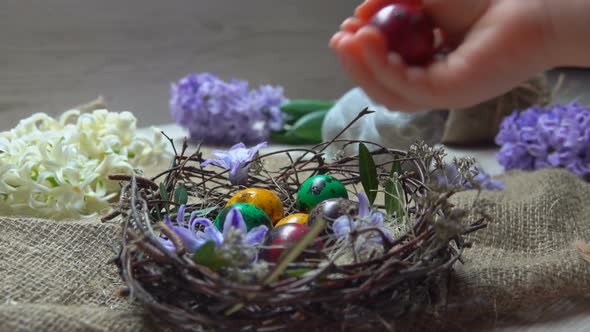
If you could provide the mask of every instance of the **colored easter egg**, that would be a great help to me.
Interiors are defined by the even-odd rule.
[[[307,224],[309,215],[304,213],[295,213],[284,217],[278,222],[273,226],[276,227],[286,224],[292,223],[303,224]]]
[[[377,13],[372,20],[372,24],[381,30],[385,36],[389,50],[398,53],[408,65],[424,65],[431,62],[436,52],[435,47],[435,40],[434,25],[432,20],[421,6],[416,6],[400,3],[386,6]]]
[[[275,193],[270,190],[262,188],[248,188],[238,192],[227,202],[226,206],[229,206],[235,203],[249,203],[259,208],[265,212],[274,224],[283,218],[284,211],[282,201]]]
[[[326,200],[319,203],[310,213],[308,221],[308,226],[312,227],[319,218],[325,219],[327,223],[327,228],[325,229],[330,229],[331,223],[339,217],[343,215],[356,216],[359,212],[359,203],[345,198],[334,198]]]
[[[257,226],[264,225],[270,228],[272,224],[270,219],[264,211],[257,207],[251,204],[247,203],[236,203],[225,207],[220,211],[215,220],[215,225],[219,230],[223,231],[223,224],[229,211],[233,208],[237,208],[241,213],[247,227],[248,231]]]
[[[297,193],[296,207],[302,212],[310,212],[319,202],[332,198],[348,198],[348,192],[342,183],[332,176],[322,174],[313,176],[304,181]]]
[[[309,230],[307,225],[295,223],[289,223],[274,228],[269,232],[264,243],[264,247],[260,253],[260,257],[264,260],[275,263],[281,261],[281,255],[288,250],[304,237]],[[318,240],[312,244],[299,256],[297,260],[300,260],[306,257],[309,257],[318,253],[322,246],[321,242]]]

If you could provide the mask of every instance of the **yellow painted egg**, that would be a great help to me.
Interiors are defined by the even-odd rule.
[[[295,213],[290,215],[286,216],[275,224],[274,227],[278,227],[278,226],[290,223],[307,224],[308,219],[309,215],[304,213]]]
[[[273,225],[283,218],[284,213],[282,201],[280,199],[275,193],[270,190],[262,188],[248,188],[238,192],[227,202],[226,207],[236,203],[248,203],[257,207],[266,213],[272,221]]]

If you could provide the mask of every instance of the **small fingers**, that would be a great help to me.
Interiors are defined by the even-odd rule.
[[[351,35],[343,38],[337,51],[341,62],[345,71],[352,80],[361,87],[370,98],[376,102],[382,104],[392,110],[414,110],[418,107],[410,102],[395,91],[391,91],[377,81],[368,67],[365,58],[362,48],[356,39],[356,36]]]
[[[412,86],[415,79],[423,75],[423,69],[411,67],[408,68],[399,55],[394,53],[389,53],[384,39],[377,29],[371,27],[367,27],[360,29],[357,35],[358,41],[361,45],[368,70],[376,82],[390,91],[394,91],[413,103],[411,109],[405,109],[405,111],[415,111],[427,109],[420,107],[426,93],[423,89],[416,93],[416,89]]]
[[[340,31],[333,35],[329,42],[329,46],[332,48],[338,48],[338,44],[345,35],[349,34],[353,34],[357,32],[361,28],[363,24],[358,18],[354,17],[350,17],[343,21],[343,22],[340,26]]]
[[[339,31],[332,36],[329,42],[329,47],[335,49],[339,48],[339,45],[342,39],[347,35],[349,35],[349,33]]]
[[[343,21],[343,22],[340,27],[341,30],[346,32],[355,33],[363,26],[363,22],[357,18],[355,17],[350,17]]]
[[[379,10],[387,5],[391,1],[383,0],[366,0],[360,5],[355,9],[355,16],[359,18],[365,24],[369,22],[372,18]]]

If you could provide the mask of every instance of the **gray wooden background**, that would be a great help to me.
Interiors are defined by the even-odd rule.
[[[353,0],[128,0],[82,1],[78,0],[1,0],[0,8],[0,130],[10,129],[22,117],[41,111],[55,114],[103,94],[112,110],[130,110],[137,114],[141,125],[171,122],[167,104],[170,83],[191,72],[209,71],[227,79],[233,77],[245,79],[256,85],[265,83],[284,85],[288,97],[336,98],[352,86],[340,70],[337,60],[327,45],[330,36],[338,27],[341,20],[350,14],[359,1]]]
[[[343,18],[349,16],[360,0],[104,0],[97,1],[66,0],[1,0],[0,5],[0,131],[14,127],[18,120],[35,112],[57,113],[103,94],[112,110],[129,110],[137,114],[140,126],[171,122],[167,104],[170,83],[191,72],[212,72],[226,79],[233,77],[245,79],[256,85],[266,83],[283,85],[290,98],[337,98],[353,85],[343,74],[334,55],[327,46],[328,40]],[[586,73],[574,72],[575,77],[589,77]]]

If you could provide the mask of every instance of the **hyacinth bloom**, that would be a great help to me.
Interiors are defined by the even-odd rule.
[[[332,229],[337,238],[347,238],[353,230],[360,230],[364,228],[374,227],[378,228],[385,237],[391,241],[392,241],[391,233],[384,225],[384,214],[378,211],[371,211],[369,207],[369,202],[367,196],[363,193],[359,193],[357,196],[359,203],[359,212],[357,216],[342,215],[336,219],[332,225]],[[377,247],[381,247],[383,239],[379,233],[373,231],[360,234],[355,243],[356,250],[361,251]]]
[[[208,159],[201,163],[201,168],[211,164],[230,170],[229,177],[230,182],[235,185],[243,185],[247,184],[248,176],[248,172],[250,167],[250,163],[254,158],[260,149],[267,146],[267,142],[262,142],[252,148],[248,149],[243,143],[239,143],[233,146],[227,151],[217,150],[211,153],[218,158],[214,159]]]
[[[195,212],[191,213],[189,220],[185,223],[185,214],[186,206],[182,204],[179,208],[176,220],[176,225],[172,224],[170,217],[167,215],[164,216],[165,223],[182,239],[188,253],[193,253],[207,242],[213,241],[217,247],[224,244],[233,245],[244,245],[253,247],[262,243],[268,231],[267,227],[263,225],[255,227],[249,231],[247,231],[246,223],[238,209],[231,209],[228,213],[223,225],[223,233],[219,231],[209,219],[205,218],[197,218]],[[174,245],[168,238],[162,237],[158,239],[168,250],[172,251],[176,250]],[[202,230],[196,228],[202,225]]]
[[[496,138],[496,143],[502,147],[497,155],[498,162],[508,170],[512,169],[533,170],[552,167],[565,168],[585,180],[590,182],[590,106],[583,106],[577,103],[571,103],[566,105],[555,105],[547,107],[532,107],[520,113],[515,112],[502,121],[499,132]]]
[[[248,82],[234,79],[227,83],[211,73],[189,74],[172,85],[169,104],[172,117],[177,124],[188,129],[191,139],[209,144],[224,145],[228,146],[240,142],[248,144],[255,144],[269,139],[270,132],[282,129],[286,116],[280,111],[280,106],[288,100],[283,95],[283,88],[264,85],[254,90],[249,90]]]
[[[134,174],[137,168],[167,160],[170,154],[167,150],[167,145],[158,129],[152,127],[152,137],[143,137],[137,134],[136,127],[137,120],[131,112],[112,112],[104,109],[82,114],[78,109],[65,112],[56,118],[44,113],[38,113],[21,120],[15,128],[0,133],[0,215],[14,215],[33,216],[57,220],[91,217],[108,211],[112,199],[117,196],[120,190],[119,182],[108,179],[109,175],[117,173]]]

